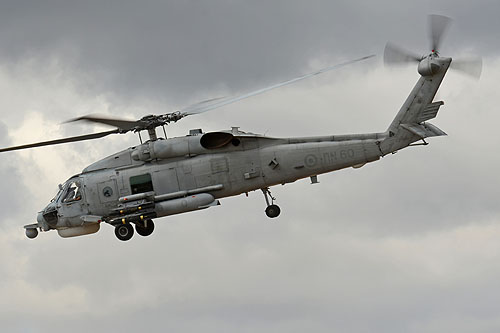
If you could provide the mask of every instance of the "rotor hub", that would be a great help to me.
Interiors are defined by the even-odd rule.
[[[420,61],[418,67],[418,73],[424,77],[428,77],[433,76],[439,73],[442,69],[446,61],[442,61],[447,59],[449,58],[444,58],[442,59],[433,53]]]

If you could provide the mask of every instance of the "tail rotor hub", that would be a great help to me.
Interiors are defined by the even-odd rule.
[[[439,15],[429,15],[428,19],[429,23],[429,30],[430,48],[431,52],[426,56],[422,57],[415,53],[402,48],[391,43],[387,43],[384,53],[384,61],[386,65],[400,65],[412,63],[418,63],[418,73],[425,77],[430,77],[441,72],[443,68],[450,65],[451,58],[440,58],[441,47],[443,38],[447,31],[451,23],[451,19],[447,17]],[[474,78],[479,78],[482,71],[482,61],[480,57],[475,57],[470,59],[454,60],[450,67],[459,70],[463,73],[471,76]]]
[[[441,69],[441,65],[437,59],[437,55],[431,54],[430,56],[426,57],[422,60],[419,62],[418,69],[419,74],[423,76],[431,76],[435,75],[439,73]]]

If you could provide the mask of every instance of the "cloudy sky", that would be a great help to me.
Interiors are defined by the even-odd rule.
[[[57,185],[96,160],[138,142],[133,135],[0,155],[0,331],[5,332],[135,332],[139,330],[182,332],[498,332],[500,328],[500,174],[497,91],[500,74],[500,4],[496,1],[425,0],[421,1],[193,1],[0,1],[0,147],[98,131],[106,127],[60,124],[64,120],[93,112],[136,119],[146,114],[169,112],[206,98],[240,94],[360,56],[377,54],[376,58],[170,125],[170,136],[179,136],[200,127],[207,131],[240,126],[243,130],[283,137],[384,131],[419,77],[414,67],[384,68],[382,58],[384,45],[389,39],[421,54],[428,52],[426,15],[433,12],[454,18],[441,52],[456,58],[482,54],[484,67],[480,82],[450,71],[436,98],[446,101],[434,123],[450,135],[429,140],[430,146],[406,149],[358,170],[348,169],[319,177],[320,184],[311,186],[308,179],[273,189],[283,213],[271,222],[264,214],[265,203],[261,193],[224,199],[221,207],[157,220],[155,233],[148,238],[134,237],[130,242],[118,242],[111,227],[103,225],[99,234],[64,240],[54,232],[41,233],[35,241],[26,239],[22,225],[35,222],[37,211],[43,208],[57,191]]]

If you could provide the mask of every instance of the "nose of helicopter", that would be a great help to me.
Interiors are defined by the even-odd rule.
[[[50,229],[49,226],[54,228],[57,224],[59,219],[58,218],[58,212],[55,206],[50,204],[46,207],[46,208],[39,212],[37,216],[37,221],[39,225],[42,229],[46,230]]]
[[[37,221],[39,225],[42,225],[47,222],[45,220],[43,217],[43,211],[39,211],[41,212],[38,212],[37,219]]]

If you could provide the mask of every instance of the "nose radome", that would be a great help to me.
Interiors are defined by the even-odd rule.
[[[46,222],[43,216],[43,211],[39,212],[38,211],[37,220],[37,221],[39,225],[43,225],[45,222],[46,224]]]

